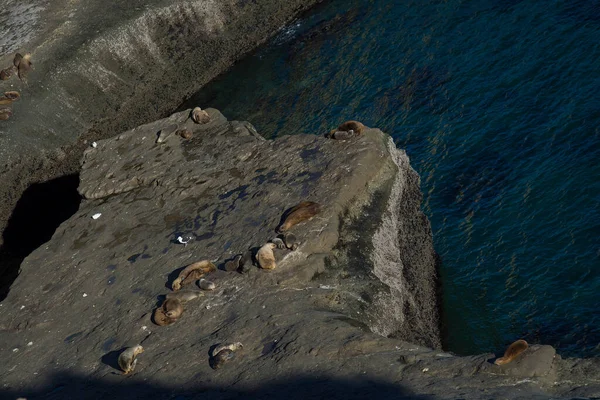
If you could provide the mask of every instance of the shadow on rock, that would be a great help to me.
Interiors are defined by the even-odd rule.
[[[79,183],[79,174],[73,174],[42,183],[37,183],[28,187],[19,200],[13,212],[3,233],[3,244],[0,248],[0,301],[4,300],[8,294],[10,287],[19,274],[19,268],[23,260],[32,252],[50,239],[60,224],[72,216],[79,208],[81,198],[77,190]]]
[[[302,377],[266,384],[262,387],[249,390],[240,389],[233,387],[221,387],[212,385],[192,384],[186,389],[180,389],[154,385],[135,378],[135,374],[130,377],[123,375],[122,383],[116,383],[117,376],[100,380],[60,372],[49,380],[53,384],[31,391],[18,392],[9,390],[4,392],[5,398],[50,399],[94,399],[109,398],[113,400],[129,400],[133,398],[193,400],[192,399],[258,399],[281,400],[308,399],[362,399],[366,398],[387,399],[434,399],[434,397],[413,394],[402,386],[366,379],[342,380],[326,377]]]

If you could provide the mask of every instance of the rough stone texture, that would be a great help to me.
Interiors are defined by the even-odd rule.
[[[111,136],[149,121],[168,115],[187,98],[245,54],[273,35],[299,13],[313,5],[320,0],[127,0],[46,1],[42,0],[23,1],[7,0],[0,11],[0,25],[3,29],[0,45],[0,67],[11,65],[15,51],[32,53],[34,67],[25,86],[16,77],[0,82],[0,93],[9,90],[20,90],[21,99],[13,104],[13,118],[0,122],[0,231],[4,229],[15,205],[25,189],[34,182],[42,182],[76,172],[85,141]],[[0,259],[0,276],[4,266]]]
[[[249,123],[227,121],[217,110],[208,110],[213,120],[207,125],[193,125],[186,112],[131,130],[88,149],[83,156],[80,191],[85,198],[78,212],[59,227],[51,240],[28,257],[6,300],[1,303],[0,356],[5,361],[0,368],[4,393],[13,398],[218,398],[404,398],[543,399],[559,396],[600,396],[600,360],[562,360],[550,346],[533,346],[513,363],[501,367],[493,364],[493,353],[461,358],[432,348],[439,347],[435,260],[429,223],[420,210],[419,177],[410,167],[406,154],[394,146],[390,137],[376,129],[368,129],[363,137],[345,142],[306,135],[285,136],[272,141],[263,140]],[[236,254],[261,245],[271,238],[283,212],[303,199],[320,202],[325,208],[317,217],[291,229],[302,243],[296,252],[277,250],[278,267],[271,272],[252,267],[247,274],[223,271],[223,263]],[[217,284],[217,289],[187,304],[182,319],[167,328],[154,325],[149,318],[180,269],[203,258],[213,260],[221,269],[206,277]],[[209,367],[209,354],[216,344],[239,341],[245,345],[234,360],[215,371]],[[124,376],[116,371],[118,353],[125,347],[139,344],[145,346],[134,375]],[[171,134],[162,144],[154,143],[161,130],[176,125],[194,130],[190,141]],[[177,243],[178,236],[194,238],[186,246]]]

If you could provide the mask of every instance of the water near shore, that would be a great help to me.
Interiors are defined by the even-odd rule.
[[[422,179],[424,208],[432,223],[436,248],[443,260],[444,310],[447,349],[460,354],[500,351],[509,343],[519,338],[555,346],[562,355],[591,357],[600,355],[600,312],[598,305],[600,286],[600,69],[600,7],[596,1],[461,1],[356,1],[329,1],[283,31],[265,48],[236,65],[232,70],[206,87],[184,106],[197,105],[217,107],[230,119],[250,120],[267,137],[289,134],[325,132],[347,119],[357,119],[392,134],[398,146],[406,149]]]

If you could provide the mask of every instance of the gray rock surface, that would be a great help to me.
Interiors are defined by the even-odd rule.
[[[0,11],[0,68],[10,66],[15,52],[31,53],[34,69],[29,75],[26,85],[13,76],[10,80],[0,81],[0,94],[8,90],[19,90],[22,98],[13,104],[13,115],[9,121],[0,121],[0,231],[4,229],[14,207],[24,190],[33,182],[42,182],[76,172],[85,142],[111,136],[149,121],[168,115],[188,97],[247,53],[269,38],[299,13],[313,5],[320,0],[140,0],[26,1],[6,0]]]
[[[268,141],[257,135],[251,124],[226,120],[218,111],[210,109],[211,123],[196,126],[185,112],[134,129],[92,146],[84,153],[79,191],[85,197],[78,212],[60,226],[50,241],[27,257],[7,299],[0,304],[0,348],[2,385],[7,398],[212,398],[410,398],[535,399],[600,396],[600,360],[562,360],[550,346],[533,346],[511,364],[495,366],[493,353],[462,358],[439,350],[436,265],[429,223],[420,210],[419,178],[404,152],[395,147],[390,137],[374,128],[361,137],[343,142],[310,135],[291,135]],[[269,272],[252,266],[246,274],[222,270],[226,261],[273,238],[283,212],[304,199],[322,203],[323,211],[313,219],[291,228],[301,243],[296,251],[276,250],[277,268]],[[182,318],[170,326],[160,327],[151,322],[151,313],[170,290],[170,283],[184,266],[203,259],[212,260],[221,268],[207,276],[218,288],[186,304]],[[210,369],[209,356],[216,345],[238,342],[244,345],[233,360],[217,370]],[[133,375],[120,375],[116,360],[123,348],[138,344],[145,348]],[[172,134],[162,143],[155,143],[161,131],[174,125],[194,130],[190,141]],[[186,246],[177,242],[179,236],[190,241]]]

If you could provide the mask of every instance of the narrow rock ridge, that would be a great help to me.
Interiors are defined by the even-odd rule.
[[[208,396],[219,399],[255,397],[297,399],[308,397],[349,398],[433,398],[456,399],[583,397],[600,395],[600,360],[562,360],[552,347],[534,344],[514,361],[502,366],[493,365],[494,353],[461,358],[434,348],[439,346],[436,261],[429,224],[420,209],[419,179],[404,151],[396,149],[388,135],[377,129],[366,129],[364,135],[343,142],[314,135],[293,135],[265,141],[248,122],[228,121],[217,110],[207,109],[211,122],[197,125],[189,119],[189,110],[98,142],[84,153],[79,191],[85,198],[78,211],[58,228],[51,240],[24,260],[21,272],[3,305],[0,323],[0,356],[5,362],[0,368],[4,393],[15,398],[76,398],[85,392],[87,398],[130,398],[133,389],[137,397],[163,398]],[[252,265],[245,273],[225,270],[228,261],[273,239],[283,211],[304,200],[319,202],[323,210],[313,218],[290,228],[300,244],[296,251],[275,249],[277,267],[269,272]],[[183,267],[201,260],[212,260],[219,269],[206,276],[217,288],[184,305],[182,317],[170,326],[156,326],[150,316],[171,290],[171,284]],[[125,348],[139,344],[145,347],[131,376],[118,373],[117,357]],[[233,359],[214,371],[208,359],[216,345],[243,343]],[[187,140],[176,133],[178,129],[189,129],[193,135]],[[194,282],[185,289],[199,290]]]

